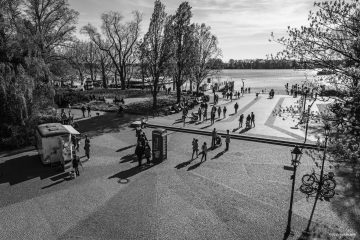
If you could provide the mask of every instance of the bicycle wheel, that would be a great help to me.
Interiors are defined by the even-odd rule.
[[[324,198],[330,198],[334,197],[335,193],[336,192],[332,189],[328,190],[329,189],[322,189],[321,194]]]
[[[335,189],[336,185],[336,184],[335,180],[331,179],[325,179],[323,182],[323,188],[327,190],[331,190]]]
[[[306,184],[300,186],[300,191],[305,194],[309,194],[308,195],[313,193],[315,189],[312,187],[308,185],[304,185]]]
[[[308,186],[313,185],[313,184],[315,181],[315,177],[311,174],[305,174],[302,178],[302,182],[303,184]]]

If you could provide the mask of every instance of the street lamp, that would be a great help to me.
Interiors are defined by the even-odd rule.
[[[292,187],[291,194],[290,205],[288,213],[288,219],[286,231],[284,237],[284,239],[287,239],[291,232],[291,226],[292,210],[293,200],[295,183],[296,175],[296,171],[297,167],[300,163],[301,155],[302,157],[302,152],[298,146],[295,146],[293,150],[291,151],[292,161],[291,163],[293,167],[293,175],[291,176],[292,182]]]
[[[331,129],[329,124],[327,122],[324,127],[324,131],[325,139],[324,149],[322,163],[321,167],[320,178],[318,183],[318,187],[317,187],[315,199],[313,207],[307,227],[305,231],[306,234],[309,234],[310,231],[309,231],[313,216],[316,206],[317,202],[319,198],[322,193],[323,186],[324,182],[324,164],[326,159],[327,143],[328,139],[330,135]]]

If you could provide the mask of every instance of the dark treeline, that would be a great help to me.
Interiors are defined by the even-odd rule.
[[[302,69],[307,67],[306,64],[300,63],[294,60],[284,60],[262,59],[240,60],[238,60],[230,59],[228,63],[223,63],[223,68],[226,69]]]

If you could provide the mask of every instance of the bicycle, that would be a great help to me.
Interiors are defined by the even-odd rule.
[[[320,181],[320,175],[315,173],[315,172],[314,168],[312,174],[305,174],[302,178],[302,183],[303,183],[300,188],[300,191],[308,195],[309,196],[317,192],[319,187]],[[325,198],[332,198],[335,194],[336,181],[334,179],[334,175],[333,171],[323,175],[322,184],[320,191],[320,195]]]
[[[332,172],[327,173],[329,174],[324,174],[323,177],[322,182],[322,187],[324,187],[326,189],[331,190],[335,189],[336,185],[336,181],[334,179],[334,173]],[[311,186],[312,185],[316,182],[319,183],[320,181],[320,174],[315,173],[315,171],[313,168],[313,172],[310,174],[305,174],[302,178],[302,183],[307,186]],[[318,177],[319,175],[319,179]]]

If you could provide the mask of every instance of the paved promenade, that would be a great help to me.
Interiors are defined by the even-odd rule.
[[[200,143],[205,141],[210,145],[210,137],[178,133],[169,133],[168,138],[169,151],[167,160],[161,164],[138,168],[134,154],[135,132],[126,125],[132,119],[122,119],[113,114],[105,114],[102,116],[84,120],[81,125],[81,132],[86,133],[91,137],[91,161],[86,161],[82,158],[84,168],[80,168],[80,177],[70,181],[65,174],[42,166],[35,151],[26,152],[0,158],[0,168],[3,173],[0,179],[0,239],[152,239],[282,239],[285,230],[290,193],[290,172],[283,169],[283,165],[290,165],[290,148],[258,143],[233,140],[229,151],[225,152],[223,148],[218,148],[209,152],[207,161],[201,163],[199,158],[190,162],[192,137],[198,137]],[[311,210],[312,200],[306,201],[305,196],[296,190],[294,206],[293,227],[295,234],[291,239],[298,239],[307,222]],[[320,201],[313,220],[331,225],[337,225],[341,233],[352,232],[333,210],[332,203]],[[311,170],[314,165],[313,160],[305,154],[298,169],[296,189],[301,181],[300,177]],[[151,129],[146,129],[147,136],[151,139]],[[80,155],[84,155],[82,141]]]
[[[260,94],[258,98],[253,94],[245,94],[238,99],[229,100],[220,98],[219,104],[215,107],[227,106],[227,114],[224,119],[222,112],[219,119],[216,112],[215,124],[211,125],[210,118],[210,113],[212,105],[212,98],[210,101],[210,106],[208,110],[208,120],[192,122],[190,117],[192,112],[197,113],[199,106],[197,106],[189,112],[185,127],[196,129],[206,129],[211,130],[215,128],[219,131],[225,132],[230,129],[230,132],[252,136],[271,138],[272,137],[281,139],[296,140],[300,142],[304,140],[305,132],[305,124],[297,126],[300,118],[300,113],[293,114],[286,112],[278,114],[279,109],[285,110],[291,106],[295,109],[299,104],[300,97],[294,98],[288,95],[275,95],[273,99],[269,99],[267,94]],[[183,123],[181,120],[182,113],[172,114],[173,115],[150,118],[148,123],[159,124],[169,126],[183,127]],[[246,116],[252,112],[255,114],[255,127],[249,129],[245,129]],[[317,135],[311,131],[309,131],[307,139],[313,142],[317,141]],[[316,115],[319,111],[317,105],[319,101],[312,105],[311,112]],[[243,127],[239,129],[239,116],[244,113],[244,120]],[[310,129],[320,124],[316,124],[311,120],[309,123]],[[239,107],[236,114],[234,107],[235,103],[238,103]],[[311,102],[307,101],[307,107]],[[222,94],[216,93],[220,96]]]

